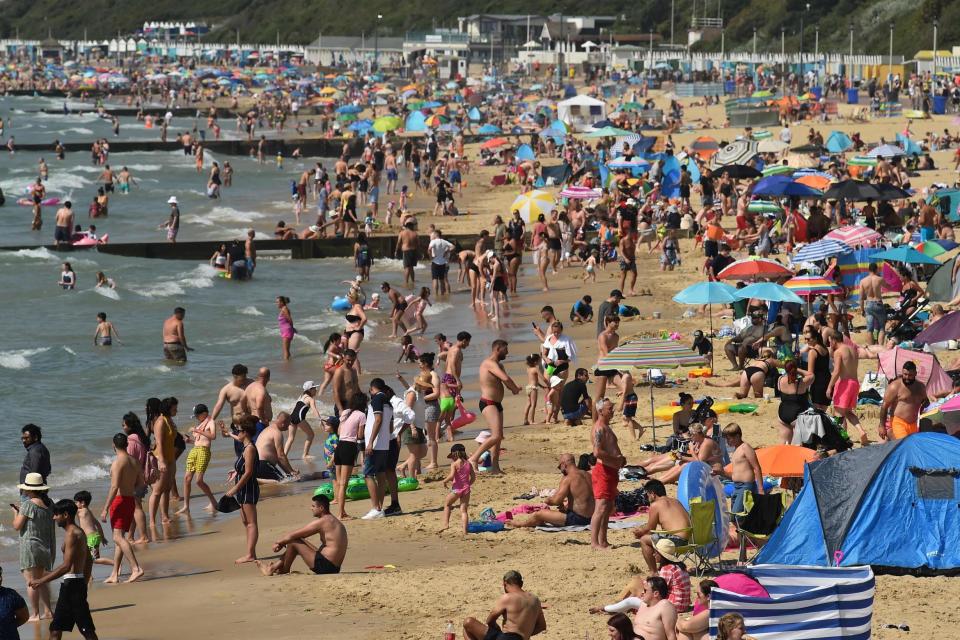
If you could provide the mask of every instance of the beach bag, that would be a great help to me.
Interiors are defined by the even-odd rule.
[[[158,461],[152,451],[147,453],[144,474],[145,480],[148,485],[151,485],[158,481],[160,476]]]

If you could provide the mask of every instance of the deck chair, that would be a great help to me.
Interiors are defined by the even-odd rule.
[[[675,550],[676,555],[685,563],[689,562],[693,564],[694,571],[698,577],[702,577],[707,571],[713,571],[714,567],[708,549],[716,540],[715,529],[716,503],[712,500],[706,502],[699,499],[692,499],[690,503],[690,513],[691,527],[678,530],[664,531],[651,531],[661,535],[688,533],[688,545],[678,545]]]
[[[744,498],[744,513],[731,513],[732,520],[735,524],[739,540],[739,562],[748,562],[748,544],[754,549],[753,557],[767,541],[779,524],[786,510],[786,502],[787,496],[786,492],[772,493],[760,495],[750,491]]]

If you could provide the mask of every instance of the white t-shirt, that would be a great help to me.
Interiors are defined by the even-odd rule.
[[[374,420],[376,413],[380,413],[382,417],[381,425],[375,441],[372,442],[372,449],[376,451],[384,451],[389,450],[389,443],[391,438],[391,434],[393,415],[393,408],[383,392],[379,392],[371,398],[368,406],[364,434],[365,440],[367,445],[371,444],[370,438],[373,431]]]
[[[450,251],[451,252],[454,248],[453,244],[442,238],[437,238],[432,240],[431,240],[428,246],[428,250],[432,258],[432,263],[439,265],[444,265],[448,264]]]

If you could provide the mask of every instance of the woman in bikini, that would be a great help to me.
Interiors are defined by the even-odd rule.
[[[288,457],[298,430],[302,430],[306,438],[304,445],[302,459],[307,460],[314,458],[308,453],[315,436],[313,429],[307,421],[308,414],[312,411],[321,422],[322,418],[316,403],[319,386],[311,380],[305,382],[302,386],[303,391],[290,414],[290,428],[284,446],[284,452]]]
[[[707,386],[718,387],[740,387],[734,395],[736,399],[745,399],[752,388],[755,398],[762,398],[764,385],[774,389],[779,363],[775,357],[774,350],[767,347],[760,350],[759,358],[748,360],[737,381],[726,383],[716,383],[709,380],[704,381]]]
[[[364,328],[367,322],[367,317],[360,300],[359,296],[356,292],[352,291],[347,295],[347,300],[351,303],[351,308],[346,312],[345,319],[347,324],[343,332],[343,336],[347,341],[347,347],[358,353],[356,361],[356,366],[358,374],[362,372],[360,365],[359,354],[359,349],[364,337]]]

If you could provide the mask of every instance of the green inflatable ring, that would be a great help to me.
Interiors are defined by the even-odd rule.
[[[313,496],[320,495],[325,495],[327,498],[332,500],[334,497],[334,487],[332,482],[325,482],[317,487],[314,492]]]
[[[757,405],[749,403],[740,403],[729,406],[729,411],[731,412],[741,414],[747,414],[755,412],[757,409]]]
[[[346,498],[353,500],[366,499],[370,497],[369,491],[365,484],[356,485],[348,483],[346,491]]]
[[[417,478],[407,477],[402,478],[398,479],[398,491],[402,492],[415,490],[419,488],[419,482]]]
[[[770,201],[755,201],[748,203],[748,211],[752,213],[778,213],[783,211],[782,206]]]

